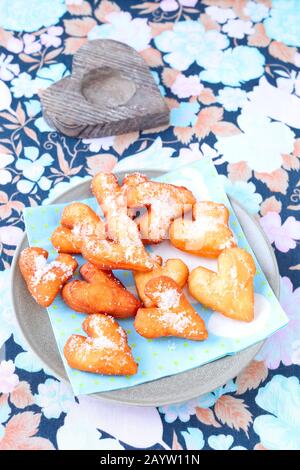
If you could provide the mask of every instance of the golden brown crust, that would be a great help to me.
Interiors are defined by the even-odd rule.
[[[133,187],[140,183],[148,181],[148,177],[143,174],[139,173],[140,172],[136,172],[134,173],[126,174],[122,182],[122,190],[128,191],[126,190],[130,188],[131,187]]]
[[[59,253],[80,254],[81,252],[81,245],[80,241],[77,236],[74,235],[71,230],[62,226],[58,226],[54,231],[51,236],[51,242],[53,246]]]
[[[103,271],[97,268],[90,263],[86,263],[79,269],[84,281],[76,280],[70,282],[65,285],[62,291],[62,297],[69,307],[76,311],[89,314],[102,313],[109,314],[117,318],[126,318],[134,316],[141,304],[132,293],[127,290],[111,271]]]
[[[47,263],[48,253],[46,250],[36,247],[30,247],[32,248],[27,248],[22,251],[19,260],[19,266],[29,291],[38,304],[44,307],[49,307],[62,287],[72,276],[78,265],[75,259],[68,254],[59,254],[56,259],[50,263]]]
[[[95,237],[87,239],[83,245],[82,250],[83,256],[90,262],[102,269],[129,269],[141,271],[150,271],[155,264],[144,247],[136,223],[127,215],[126,192],[118,183],[117,179],[113,174],[109,173],[100,172],[92,179],[91,189],[103,211],[106,218],[108,240],[98,241]]]
[[[247,252],[240,248],[231,248],[223,251],[218,258],[218,274],[212,271],[203,267],[196,267],[190,274],[188,282],[189,290],[192,296],[202,304],[230,318],[247,322],[252,321],[254,317],[254,288],[253,284],[256,268],[252,256]]]
[[[103,211],[105,216],[110,216],[112,212],[116,211],[119,212],[126,212],[126,205],[124,204],[123,195],[117,179],[115,175],[111,173],[99,172],[93,178],[91,184],[91,190],[97,201]]]
[[[53,245],[59,252],[74,253],[81,253],[86,260],[92,263],[101,269],[134,269],[142,271],[149,271],[153,267],[154,263],[146,251],[142,243],[135,223],[124,213],[108,216],[110,233],[106,233],[105,226],[103,222],[90,207],[82,203],[72,203],[64,209],[61,221],[61,225],[53,232],[51,239]],[[126,236],[126,223],[130,230],[130,236]],[[108,202],[105,208],[112,206]]]
[[[127,341],[127,336],[125,332],[112,317],[105,315],[98,314],[88,316],[83,323],[83,330],[87,333],[87,337],[80,335],[72,335],[67,341],[64,348],[64,355],[70,367],[83,371],[106,375],[133,375],[137,373],[138,366],[134,360],[132,353]]]
[[[181,250],[195,255],[214,258],[218,257],[224,249],[236,246],[233,234],[228,226],[229,212],[225,205],[209,201],[196,202],[193,208],[193,220],[185,220],[181,218],[174,220],[170,227],[170,240],[173,246]]]
[[[72,203],[64,208],[61,220],[61,224],[53,233],[51,237],[51,241],[55,249],[62,253],[75,253],[80,254],[81,252],[82,244],[86,236],[94,236],[100,239],[105,239],[106,237],[104,224],[94,211],[87,205],[83,203],[79,203]]]
[[[100,241],[95,237],[90,237],[82,247],[82,254],[85,259],[96,266],[100,269],[107,270],[117,269],[134,270],[144,272],[149,271],[153,268],[154,262],[147,253],[144,247],[134,245],[125,247],[116,242],[105,240]]]
[[[139,226],[142,238],[145,243],[158,243],[167,238],[170,224],[173,220],[192,209],[192,206],[196,201],[191,191],[184,187],[170,184],[150,181],[145,181],[136,185],[132,185],[127,191],[127,204],[129,208],[146,207],[148,211],[135,220]]]
[[[61,221],[63,226],[72,229],[74,228],[74,221],[80,224],[89,224],[92,228],[97,226],[100,220],[96,213],[87,205],[83,203],[78,202],[74,202],[64,208]]]
[[[199,315],[190,304],[179,287],[173,279],[165,276],[161,276],[151,279],[146,285],[145,290],[145,294],[155,303],[155,307],[139,309],[135,318],[134,325],[137,332],[142,336],[148,338],[155,338],[167,336],[172,336],[184,338],[192,340],[205,340],[208,335],[204,322]]]
[[[166,276],[171,278],[177,283],[180,288],[184,287],[188,279],[189,271],[186,265],[182,260],[178,259],[168,259],[163,267],[161,257],[157,267],[148,273],[137,272],[133,272],[136,288],[139,296],[145,307],[153,307],[156,305],[145,293],[145,287],[148,281],[156,277],[162,276]]]

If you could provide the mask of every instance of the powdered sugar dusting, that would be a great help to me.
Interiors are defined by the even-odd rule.
[[[118,349],[118,345],[111,340],[109,338],[102,334],[103,335],[96,338],[87,338],[86,340],[86,344],[87,348],[103,350],[104,349],[112,349],[110,350]]]
[[[81,235],[82,229],[82,224],[76,223],[78,224],[75,224],[72,230],[71,230],[73,234],[74,235],[78,237],[82,236]]]
[[[232,266],[230,269],[230,276],[233,281],[237,281],[237,268],[236,266]]]
[[[191,322],[190,318],[187,316],[185,312],[179,312],[179,313],[164,311],[166,312],[162,312],[162,316],[160,318],[164,326],[168,327],[172,327],[176,332],[180,333],[184,333],[189,326],[190,326]]]
[[[107,315],[92,315],[89,319],[89,325],[94,331],[97,337],[90,339],[98,340],[94,342],[96,348],[103,349],[117,349],[121,350],[125,348],[126,342],[126,335],[123,329],[119,326],[115,329],[116,325],[115,320],[111,317]],[[118,344],[110,339],[104,334],[103,329],[108,326],[115,330],[119,336],[118,340],[119,342]]]
[[[48,271],[43,277],[43,281],[48,282],[48,281],[52,281],[56,279],[56,276],[54,272],[50,271]]]
[[[38,255],[35,259],[35,270],[34,275],[32,279],[32,283],[35,287],[42,279],[45,283],[46,282],[52,281],[56,279],[56,273],[52,271],[54,267],[62,270],[64,275],[68,277],[71,277],[73,273],[72,267],[65,263],[56,260],[49,263],[47,263],[47,259],[42,255]]]
[[[184,224],[180,226],[182,233],[175,234],[175,238],[183,238],[190,241],[205,244],[207,235],[210,234],[216,233],[223,228],[228,226],[226,214],[226,208],[221,205],[216,203],[215,206],[207,202],[203,201],[194,205],[193,212],[195,220],[191,223],[188,221],[184,221]],[[236,244],[233,234],[228,230],[224,240],[217,243],[217,247],[221,250],[228,248]]]
[[[155,296],[157,299],[159,309],[160,308],[165,309],[176,308],[179,306],[180,302],[181,295],[175,288],[171,288],[161,292],[157,292]]]
[[[148,212],[147,219],[148,225],[148,229],[149,233],[143,235],[147,238],[152,239],[157,239],[157,240],[166,238],[169,226],[171,220],[177,217],[182,211],[182,205],[177,203],[174,199],[167,194],[163,194],[164,197],[161,199],[154,198],[147,201],[147,205],[149,203],[151,207],[151,212]]]
[[[94,233],[94,229],[92,225],[91,224],[81,223],[76,223],[71,231],[74,236],[81,238],[91,235]]]
[[[191,224],[189,224],[188,229],[189,238],[194,238],[201,235],[205,238],[205,234],[210,231],[215,231],[219,229],[219,224],[225,225],[222,220],[214,217],[206,216],[200,216],[202,217],[195,221]]]
[[[146,251],[142,243],[138,228],[136,224],[128,215],[127,211],[126,192],[124,188],[116,188],[115,184],[110,182],[106,177],[102,177],[99,181],[98,194],[98,200],[106,217],[108,237],[107,245],[98,243],[97,252],[100,256],[103,256],[102,251],[106,249],[106,255],[110,252],[113,258],[114,262],[122,261],[124,260],[129,263],[134,264],[140,259],[146,267],[152,269],[153,263]],[[90,243],[89,237],[86,237],[86,245],[89,251],[95,251],[93,246],[95,242]],[[105,256],[106,259],[109,257]]]
[[[235,240],[233,236],[229,238],[225,241],[220,244],[219,247],[220,250],[224,250],[224,249],[232,247],[235,243]]]

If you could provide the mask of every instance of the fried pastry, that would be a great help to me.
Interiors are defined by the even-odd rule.
[[[155,266],[155,262],[150,256],[143,245],[137,226],[133,220],[128,216],[127,211],[125,192],[119,185],[117,179],[113,174],[100,172],[92,180],[91,189],[103,211],[106,219],[107,234],[108,240],[103,240],[99,242],[96,237],[86,237],[82,250],[83,256],[90,262],[102,269],[128,269],[140,271],[149,271]]]
[[[216,273],[204,267],[196,267],[190,274],[188,282],[189,290],[192,296],[202,304],[230,318],[247,322],[253,321],[254,316],[254,287],[253,282],[256,269],[254,261],[251,255],[241,248],[231,248],[223,250],[218,259],[218,272]]]
[[[118,279],[114,275],[111,271],[102,271],[90,263],[86,263],[80,269],[80,273],[84,280],[75,280],[70,282],[65,285],[62,291],[62,297],[69,307],[76,311],[89,314],[100,313],[104,313],[109,314],[117,318],[127,318],[135,315],[141,304],[132,293],[128,291]]]
[[[122,183],[122,191],[126,193],[129,188],[132,187],[136,186],[136,185],[144,182],[149,181],[147,176],[138,172],[134,172],[136,173],[131,173],[124,176]]]
[[[71,230],[67,228],[60,225],[54,231],[51,236],[51,241],[53,246],[59,253],[80,254],[81,252],[81,242],[76,235],[73,234]]]
[[[185,338],[192,340],[205,340],[208,336],[204,322],[199,315],[190,304],[179,287],[173,279],[164,276],[154,278],[147,282],[145,289],[145,293],[155,305],[155,307],[145,308],[140,308],[137,313],[134,322],[135,330],[142,336],[148,338],[156,338],[170,336]]]
[[[137,229],[133,221],[125,213],[125,218],[130,220],[130,223],[134,225],[134,232],[132,232],[131,237],[122,237],[120,227],[124,218],[115,217],[111,219],[111,225],[119,229],[120,243],[115,239],[108,239],[109,235],[106,233],[105,224],[88,205],[81,203],[72,203],[64,208],[61,221],[61,225],[53,232],[51,239],[53,245],[59,252],[76,253],[81,253],[85,259],[102,269],[133,269],[144,271],[149,270],[153,267],[154,262],[150,257],[143,246]]]
[[[136,223],[138,224],[142,238],[145,243],[158,243],[168,238],[168,234],[170,223],[175,219],[186,213],[192,209],[192,205],[196,202],[192,192],[185,187],[164,183],[149,181],[143,181],[138,184],[129,186],[126,191],[127,199],[127,206],[130,208],[147,208],[146,212],[136,219]]]
[[[38,304],[44,307],[49,307],[62,287],[72,276],[78,265],[75,259],[70,254],[61,254],[53,261],[47,264],[48,252],[40,247],[30,247],[22,250],[19,260],[19,264],[20,270],[27,285],[29,291]]]
[[[82,326],[88,336],[76,335],[72,335],[68,340],[64,348],[64,355],[70,367],[83,371],[106,375],[133,375],[137,373],[138,366],[134,360],[132,353],[127,341],[127,336],[125,332],[111,316],[99,314],[87,316]]]
[[[89,206],[83,203],[76,202],[65,207],[62,213],[61,224],[53,233],[51,237],[51,241],[55,249],[60,252],[67,253],[75,253],[80,254],[81,250],[82,242],[88,237],[94,236],[100,239],[106,239],[105,227],[103,222]]]
[[[193,220],[186,220],[179,218],[173,221],[170,227],[170,240],[173,246],[181,250],[195,255],[214,258],[218,257],[221,252],[226,248],[237,246],[232,232],[228,226],[229,212],[225,205],[209,201],[196,202],[192,209]]]
[[[186,265],[182,260],[178,259],[170,259],[166,261],[166,263],[162,266],[162,259],[160,258],[156,267],[151,271],[146,273],[138,272],[133,272],[136,288],[139,296],[143,303],[145,307],[155,307],[156,303],[152,301],[150,297],[145,294],[145,286],[149,280],[155,278],[155,277],[166,276],[172,279],[177,283],[180,288],[184,287],[188,279],[189,271]]]

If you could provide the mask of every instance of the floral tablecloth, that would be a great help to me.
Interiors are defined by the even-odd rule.
[[[300,2],[296,0],[169,0],[140,2],[136,1],[36,0],[0,0],[0,239],[1,261],[0,284],[0,346],[5,345],[6,358],[0,362],[0,449],[170,449],[300,449],[300,290],[299,286],[300,194],[299,166],[300,150],[300,53]],[[288,326],[268,340],[257,358],[237,378],[211,393],[179,405],[143,408],[112,405],[87,397],[74,398],[69,387],[57,381],[28,348],[15,324],[9,297],[10,262],[23,231],[22,210],[25,206],[47,203],[62,191],[102,170],[148,168],[170,169],[208,155],[213,159],[228,193],[239,200],[250,212],[261,216],[261,224],[274,247],[281,274],[281,302],[290,320]],[[52,83],[70,73],[72,55],[84,42],[96,38],[110,38],[125,42],[137,49],[151,68],[152,73],[171,110],[171,128],[106,138],[79,140],[63,137],[48,126],[41,116],[39,94]]]

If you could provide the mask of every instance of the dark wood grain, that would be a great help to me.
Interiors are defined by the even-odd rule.
[[[74,56],[73,60],[72,75],[62,79],[49,87],[42,93],[41,100],[44,117],[50,125],[67,136],[93,138],[126,133],[134,131],[166,125],[169,121],[169,110],[156,85],[148,67],[141,56],[133,49],[127,45],[113,40],[93,40],[82,46]]]

